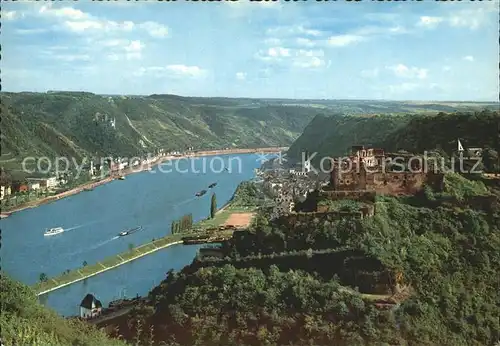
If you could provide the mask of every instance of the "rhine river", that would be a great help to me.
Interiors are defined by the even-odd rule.
[[[2,270],[15,279],[29,285],[36,283],[42,272],[51,277],[66,270],[81,267],[84,261],[91,264],[127,250],[131,244],[137,246],[170,233],[171,222],[191,212],[195,222],[205,218],[209,215],[211,194],[215,192],[219,208],[229,201],[239,183],[255,177],[254,169],[262,165],[257,154],[240,154],[177,160],[178,164],[162,167],[171,172],[160,172],[156,166],[153,170],[128,175],[125,180],[116,180],[89,191],[68,197],[52,203],[14,213],[7,218],[0,221],[2,232],[2,244],[1,248]],[[106,306],[110,301],[123,297],[133,297],[146,294],[165,277],[166,272],[171,269],[179,270],[192,261],[200,246],[174,245],[114,269],[39,297],[42,302],[64,316],[78,315],[80,302],[87,293],[92,293]],[[61,226],[67,231],[54,236],[44,237],[45,228]],[[124,237],[116,237],[120,231],[142,225],[143,230]],[[195,193],[204,189],[208,191],[203,197],[195,197]],[[208,184],[218,183],[213,189],[209,189]]]

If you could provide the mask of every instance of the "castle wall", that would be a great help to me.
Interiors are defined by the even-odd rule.
[[[363,169],[358,173],[354,172],[350,172],[338,174],[335,170],[332,173],[331,181],[333,190],[338,192],[343,191],[353,192],[361,190],[372,191],[380,194],[395,195],[403,195],[414,194],[422,189],[424,184],[428,182],[439,189],[441,189],[444,175],[439,173],[409,172],[377,172],[371,173]],[[330,194],[328,198],[335,198],[336,194]]]
[[[351,191],[345,190],[336,191],[334,190],[321,190],[319,196],[321,197],[325,197],[331,200],[338,200],[347,199],[354,200],[362,202],[375,202],[376,195],[375,191],[370,191],[362,190],[364,191],[356,190]]]

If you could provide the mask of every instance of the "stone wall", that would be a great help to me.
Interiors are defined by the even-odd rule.
[[[345,198],[353,199],[352,197],[357,196],[360,191],[372,191],[380,194],[395,195],[410,195],[422,190],[424,184],[428,183],[438,190],[442,190],[444,174],[431,172],[427,173],[423,172],[368,172],[363,169],[358,173],[354,171],[340,174],[334,171],[331,177],[331,187],[334,192],[348,192],[343,198],[341,194],[336,194],[328,191],[328,198],[332,199]]]
[[[366,207],[368,208],[363,208],[359,211],[352,212],[348,211],[328,211],[324,212],[290,213],[290,214],[281,216],[277,221],[288,226],[293,226],[299,223],[318,223],[331,222],[342,219],[351,219],[360,220],[367,217],[372,217],[374,214],[374,208]]]
[[[368,202],[375,203],[376,191],[358,190],[349,191],[343,190],[344,191],[327,190],[322,190],[319,194],[320,197],[324,197],[330,200],[336,200],[347,199],[354,200],[362,202]]]

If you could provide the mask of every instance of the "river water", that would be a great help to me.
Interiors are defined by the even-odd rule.
[[[228,202],[240,182],[251,179],[255,176],[254,169],[260,167],[259,155],[253,154],[238,155],[227,155],[178,160],[171,166],[163,166],[164,172],[160,172],[158,167],[148,171],[128,175],[125,180],[117,180],[88,191],[42,206],[17,212],[0,221],[2,236],[1,256],[2,260],[2,269],[15,279],[29,285],[36,283],[43,272],[50,277],[57,275],[66,270],[81,267],[84,261],[93,264],[110,256],[127,250],[130,244],[137,246],[170,233],[171,222],[191,212],[195,222],[209,216],[211,193],[215,192],[219,208]],[[165,277],[165,273],[171,269],[178,270],[191,262],[200,246],[175,245],[109,271],[42,296],[41,301],[64,316],[77,315],[80,302],[87,293],[93,293],[105,306],[114,299],[146,294]],[[47,237],[43,235],[45,228],[61,226],[67,231],[58,235]],[[143,225],[143,230],[124,237],[117,237],[119,231]],[[195,197],[195,193],[203,189],[209,190],[203,197]],[[218,182],[214,189],[208,189],[208,184]]]

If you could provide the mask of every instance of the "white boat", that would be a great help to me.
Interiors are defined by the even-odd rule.
[[[57,234],[64,232],[64,229],[60,227],[55,227],[57,228],[52,228],[48,230],[44,233],[44,236],[49,236]]]

